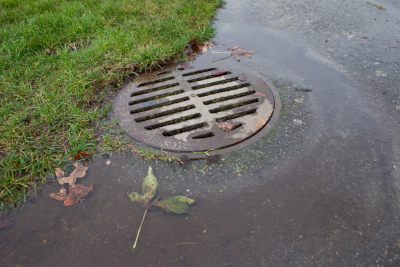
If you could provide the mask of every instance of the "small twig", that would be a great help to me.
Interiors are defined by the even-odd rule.
[[[231,56],[232,58],[232,53],[230,56],[217,60],[211,62],[211,63],[219,61],[230,58]],[[221,53],[222,53],[222,52],[221,51]]]

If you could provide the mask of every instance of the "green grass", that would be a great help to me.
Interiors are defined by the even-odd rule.
[[[41,183],[46,173],[51,173],[55,167],[65,165],[71,156],[83,151],[92,152],[110,149],[122,142],[111,138],[108,134],[99,137],[95,131],[99,117],[106,114],[110,106],[102,107],[102,102],[110,89],[110,84],[119,85],[123,78],[130,74],[158,66],[181,54],[188,41],[192,39],[203,41],[213,36],[214,30],[209,24],[215,13],[216,7],[221,6],[222,0],[120,0],[0,0],[0,188],[0,198],[1,208],[24,200],[30,187]]]
[[[380,5],[374,4],[368,1],[367,0],[367,4],[369,4],[379,9],[387,11],[385,10],[388,10],[384,7]]]

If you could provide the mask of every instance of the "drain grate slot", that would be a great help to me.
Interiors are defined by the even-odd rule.
[[[197,114],[194,114],[186,116],[179,118],[164,122],[152,125],[145,127],[146,130],[151,130],[166,126],[190,120],[192,119],[201,117],[201,114],[199,113],[195,113]]]
[[[131,94],[131,97],[137,96],[145,94],[162,90],[169,88],[174,87],[179,85],[179,83],[175,83],[167,85],[166,85],[149,89],[136,92],[135,92]]]
[[[246,92],[229,96],[225,97],[217,98],[218,99],[209,100],[202,103],[206,105],[207,105],[215,103],[222,102],[227,100],[234,99],[249,95],[253,94],[257,91],[254,90],[253,90]]]
[[[219,118],[216,119],[216,122],[221,122],[225,121],[230,120],[241,117],[251,114],[255,113],[257,110],[257,108],[238,113],[233,114]]]
[[[216,85],[223,84],[238,80],[238,77],[233,77],[235,78],[230,78],[228,79],[215,82],[201,85],[195,86],[191,88],[195,90],[204,88],[209,87]]]
[[[188,110],[195,108],[195,105],[189,105],[187,106],[178,108],[162,112],[154,114],[136,119],[134,120],[137,122],[141,122],[165,116]]]
[[[151,97],[146,98],[139,100],[129,102],[129,105],[133,105],[141,103],[146,102],[153,100],[170,96],[179,94],[184,92],[184,90],[182,89],[180,90],[179,90],[163,94]]]
[[[194,82],[210,79],[218,77],[213,75],[207,75],[209,76],[205,76],[189,80],[187,80],[188,83],[192,83]],[[222,75],[225,75],[232,74],[232,72],[227,72]],[[221,75],[220,75],[218,76],[223,76]]]
[[[134,114],[150,110],[165,106],[166,106],[178,103],[190,100],[190,98],[188,97],[183,97],[185,98],[181,98],[174,100],[161,103],[150,106],[145,107],[130,111],[131,114]]]
[[[212,132],[210,132],[196,136],[192,137],[192,139],[202,139],[212,137],[216,135]]]
[[[205,69],[193,72],[182,74],[182,76],[190,76],[198,74],[203,73],[217,69],[218,68],[208,68],[210,69]]]
[[[166,81],[175,79],[175,77],[171,76],[169,77],[162,78],[160,79],[154,80],[147,82],[142,83],[137,86],[138,87],[140,87],[154,84],[159,83]]]
[[[216,113],[232,109],[243,106],[253,104],[251,103],[255,103],[259,101],[258,98],[257,98],[237,103],[220,107],[213,109],[209,110],[210,113]]]
[[[189,126],[174,130],[170,131],[169,132],[165,131],[161,134],[164,136],[171,136],[186,132],[194,130],[208,126],[209,125],[205,122],[204,122],[202,123],[201,123]]]
[[[202,97],[214,94],[235,90],[246,87],[251,86],[251,84],[250,83],[246,83],[244,84],[238,85],[215,90],[203,93],[197,95],[198,97]]]

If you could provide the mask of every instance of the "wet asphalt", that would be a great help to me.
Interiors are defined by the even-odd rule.
[[[284,104],[280,120],[266,136],[244,149],[221,155],[219,162],[210,165],[204,160],[191,161],[186,169],[173,162],[145,161],[132,155],[96,156],[81,184],[94,186],[94,190],[84,201],[88,216],[79,204],[67,208],[47,197],[50,192],[58,192],[57,183],[44,187],[40,195],[13,215],[12,227],[1,230],[0,261],[2,266],[51,266],[55,265],[92,266],[400,266],[400,237],[398,217],[399,141],[400,90],[398,73],[400,36],[400,14],[398,4],[393,1],[372,2],[386,7],[386,12],[362,1],[229,1],[219,12],[215,24],[218,31],[214,41],[218,44],[210,51],[224,52],[227,46],[236,44],[248,50],[258,50],[251,58],[238,62],[231,58],[217,62],[221,66],[233,64],[259,72],[273,82]],[[176,215],[153,209],[147,215],[136,250],[131,249],[144,212],[142,207],[126,198],[126,191],[139,191],[148,166],[152,166],[159,181],[158,195],[186,195],[196,199],[198,205],[190,207],[196,215]],[[216,65],[212,61],[224,58],[223,54],[207,52],[190,63],[198,69]]]

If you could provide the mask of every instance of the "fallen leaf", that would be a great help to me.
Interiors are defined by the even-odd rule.
[[[220,122],[216,123],[217,126],[226,132],[232,131],[233,130],[240,126],[240,124],[236,124],[229,122]]]
[[[247,58],[251,58],[251,54],[255,53],[257,51],[255,50],[251,50],[247,51],[246,52],[244,48],[240,48],[235,50],[232,52],[232,55],[235,59],[240,60],[240,58],[244,57]]]
[[[45,49],[45,53],[49,56],[51,56],[52,52],[50,49]]]
[[[188,45],[192,48],[196,47],[197,45],[198,47],[198,43],[196,39],[192,39],[194,40],[190,40]]]
[[[187,203],[189,205],[193,204],[196,205],[196,201],[193,199],[189,198],[185,196],[174,196],[176,197],[171,197],[185,203]]]
[[[50,193],[49,195],[50,197],[59,201],[63,201],[68,198],[70,198],[67,195],[67,189],[65,188],[61,188],[56,194],[54,193]]]
[[[163,131],[165,132],[161,133],[162,136],[171,136],[171,134],[167,131]]]
[[[71,189],[74,188],[75,184],[77,178],[82,178],[86,175],[86,171],[88,168],[89,167],[84,167],[82,163],[80,162],[75,162],[74,165],[76,167],[75,169],[68,177],[64,177],[64,173],[60,168],[56,168],[55,171],[55,173],[59,183],[63,186],[66,182],[67,183],[69,184]]]
[[[109,160],[107,160],[106,163],[108,165],[110,165],[111,161]]]
[[[64,206],[69,207],[67,206],[71,206],[75,204],[75,199],[71,197],[70,197],[64,200]]]
[[[12,225],[13,218],[12,218],[9,216],[5,216],[1,218],[0,219],[0,229],[7,228],[11,227]]]
[[[239,74],[238,79],[242,81],[246,81],[247,79],[247,77],[244,73],[240,75]]]
[[[254,95],[258,96],[262,96],[266,97],[266,95],[260,92],[255,92]]]
[[[185,70],[190,68],[190,65],[186,64],[181,64],[180,67]]]
[[[228,72],[222,69],[215,69],[211,71],[211,74],[215,77],[221,76],[226,74]]]
[[[146,208],[148,207],[151,200],[152,200],[156,193],[157,185],[158,187],[158,182],[154,174],[152,169],[150,165],[148,172],[148,173],[143,182],[142,187],[142,195],[136,192],[127,193],[129,198],[132,200],[130,201],[135,201],[142,202],[142,203]]]
[[[79,201],[84,199],[89,193],[93,191],[93,185],[86,187],[81,184],[76,184],[76,186],[70,191],[68,195],[75,200],[75,204],[76,203]],[[66,203],[64,200],[64,206],[67,206]]]
[[[211,42],[205,42],[203,46],[201,52],[202,50],[202,54],[203,53],[207,51],[215,45]]]
[[[185,52],[187,56],[191,56],[194,52],[194,50],[190,48],[187,48],[185,51]]]
[[[367,36],[363,36],[359,38],[367,39],[369,37]]]
[[[230,46],[229,45],[228,50],[234,50],[238,48],[238,45],[232,45],[234,46]]]
[[[173,197],[162,199],[156,202],[152,202],[152,205],[160,207],[165,210],[176,214],[194,214],[189,208],[187,203],[186,200],[182,201],[182,196],[178,196],[180,197]],[[196,201],[191,200],[195,202]]]
[[[156,197],[153,201],[150,201],[154,198],[158,184],[158,182],[152,170],[152,168],[150,165],[147,175],[144,180],[142,186],[142,195],[136,192],[127,193],[128,197],[133,201],[137,201],[143,203],[146,209],[141,222],[133,248],[135,250],[137,243],[142,226],[146,215],[148,210],[152,205],[160,207],[167,211],[179,214],[187,213],[192,214],[194,213],[189,209],[188,205],[195,204],[195,200],[188,198],[184,196],[178,196],[167,198],[163,198],[160,196]]]
[[[143,158],[141,154],[140,153],[136,151],[135,154],[135,156],[142,159]]]
[[[92,155],[85,152],[81,152],[77,154],[74,157],[75,160],[84,159],[85,159],[87,162],[89,158],[92,158]]]
[[[186,55],[193,57],[195,57],[194,53],[198,53],[199,52],[201,47],[197,41],[198,40],[194,39],[192,41],[191,39],[186,47],[186,52],[185,50]]]

